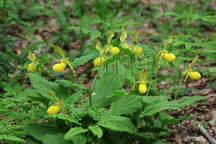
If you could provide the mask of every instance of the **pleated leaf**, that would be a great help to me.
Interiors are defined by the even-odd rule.
[[[103,135],[103,130],[99,127],[101,126],[95,125],[94,126],[90,126],[88,127],[95,136],[96,136],[100,139]]]
[[[99,121],[98,124],[99,125],[102,127],[115,131],[123,132],[134,133],[135,131],[135,127],[132,122],[131,122],[129,118],[118,116],[110,115],[102,117]]]

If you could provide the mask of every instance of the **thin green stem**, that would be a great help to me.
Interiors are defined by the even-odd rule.
[[[118,73],[118,61],[116,59],[116,66],[115,64],[116,68],[116,73]]]
[[[7,0],[3,0],[3,10],[6,6]]]
[[[90,107],[92,107],[92,95],[90,93],[89,96]]]

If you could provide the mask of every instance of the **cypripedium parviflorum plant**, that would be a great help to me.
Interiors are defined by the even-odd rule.
[[[176,57],[173,53],[169,53],[168,50],[166,50],[169,43],[171,43],[173,40],[173,34],[171,33],[169,37],[167,42],[165,44],[163,48],[163,50],[161,50],[157,53],[156,58],[157,63],[158,61],[158,67],[157,65],[158,69],[160,66],[160,64],[162,60],[162,57],[165,61],[172,62],[176,59]]]
[[[121,28],[120,38],[121,46],[126,49],[132,50],[132,46],[126,42],[127,37],[127,33],[125,31],[124,27]]]
[[[27,70],[31,72],[35,72],[36,70],[36,55],[35,54],[31,52],[30,48],[28,48],[28,58],[31,62],[32,63],[28,64],[28,66]]]
[[[101,66],[104,62],[105,60],[105,55],[104,57],[105,52],[102,45],[99,40],[96,40],[96,46],[95,46],[98,51],[100,55],[100,56],[94,59],[93,62],[94,66],[97,67]]]
[[[183,83],[184,84],[185,84],[188,78],[188,76],[193,80],[197,80],[201,78],[201,74],[200,73],[195,71],[195,73],[192,69],[192,66],[196,61],[198,59],[198,55],[197,54],[191,63],[190,63],[183,73],[182,77]]]
[[[108,40],[102,45],[98,39],[95,46],[98,53],[80,57],[73,61],[75,68],[81,60],[80,65],[91,60],[93,61],[92,71],[97,70],[96,75],[92,81],[90,88],[79,82],[80,79],[71,79],[64,74],[59,78],[57,73],[64,72],[67,66],[69,66],[75,78],[75,72],[71,62],[65,55],[62,49],[56,45],[50,44],[51,47],[61,56],[61,60],[53,65],[51,71],[58,76],[49,77],[52,79],[47,80],[42,77],[43,73],[29,73],[30,80],[33,86],[39,91],[41,96],[44,96],[43,104],[39,105],[43,110],[41,119],[47,120],[46,125],[50,125],[51,129],[63,130],[60,134],[55,134],[64,140],[76,142],[76,138],[83,140],[86,143],[96,142],[100,139],[103,143],[105,135],[103,135],[106,131],[113,132],[122,132],[130,134],[127,138],[133,137],[133,140],[138,137],[141,141],[140,134],[144,135],[143,127],[152,127],[151,122],[157,122],[168,114],[164,113],[164,110],[175,110],[189,103],[184,100],[172,100],[172,98],[166,90],[160,89],[160,82],[165,78],[159,79],[158,74],[153,71],[154,67],[153,60],[155,56],[151,56],[146,53],[144,58],[145,47],[138,42],[138,32],[136,28],[132,35],[132,42],[125,42],[128,35],[123,27],[120,33],[120,37],[114,37],[115,34],[113,30],[108,31]],[[172,65],[176,58],[174,54],[169,52],[166,48],[168,44],[172,41],[172,34],[164,47],[158,54],[157,61],[159,64],[162,60],[170,62],[167,64]],[[201,77],[200,73],[193,71],[191,67],[195,60],[186,69],[185,77],[189,77],[194,80]],[[34,54],[30,53],[32,63],[28,66],[29,71],[38,71],[35,67],[36,63]],[[193,98],[187,97],[188,100],[194,101]],[[92,141],[88,141],[87,138],[92,139]],[[168,119],[173,119],[170,115]],[[202,98],[196,98],[197,101]],[[155,128],[161,129],[161,126]],[[154,116],[159,117],[157,120]]]
[[[74,78],[76,78],[76,74],[74,69],[72,65],[72,62],[69,60],[68,59],[65,55],[61,48],[58,46],[54,45],[50,43],[50,46],[53,48],[55,52],[59,53],[62,59],[61,59],[60,63],[55,64],[53,67],[52,67],[55,72],[61,72],[65,69],[66,65],[68,65],[73,74]]]
[[[138,87],[139,90],[140,95],[141,94],[145,94],[147,92],[147,88],[146,83],[147,85],[147,79],[146,81],[147,77],[147,72],[146,71],[140,72],[139,78],[141,79],[136,83],[139,83],[139,89]]]

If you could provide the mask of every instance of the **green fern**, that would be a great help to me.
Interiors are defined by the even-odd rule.
[[[0,136],[0,141],[5,141],[8,142],[6,141],[17,143],[25,142],[25,140],[21,138],[15,136],[3,134],[1,135]]]

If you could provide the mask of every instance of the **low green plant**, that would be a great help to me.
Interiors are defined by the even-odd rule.
[[[203,100],[205,97],[197,96],[192,97],[184,96],[178,99],[174,99],[167,94],[165,90],[159,90],[157,83],[158,79],[158,66],[166,64],[172,66],[173,61],[166,62],[166,54],[164,50],[168,44],[172,42],[172,35],[163,49],[154,57],[147,53],[143,53],[142,45],[137,42],[138,34],[135,30],[133,37],[133,44],[126,44],[127,34],[122,27],[119,41],[112,30],[109,33],[107,42],[104,47],[98,40],[95,47],[99,53],[93,57],[88,55],[73,60],[73,62],[68,58],[64,54],[60,47],[50,44],[54,49],[62,58],[61,63],[65,63],[72,71],[72,73],[64,73],[65,65],[61,71],[56,71],[56,68],[45,70],[43,65],[40,65],[38,57],[29,50],[29,58],[35,65],[34,71],[29,70],[28,76],[33,88],[26,89],[13,82],[20,90],[20,96],[16,96],[18,94],[16,87],[16,93],[12,93],[9,89],[14,86],[4,85],[4,93],[3,97],[13,96],[0,103],[5,109],[2,113],[4,117],[10,116],[0,123],[10,123],[12,124],[1,129],[1,139],[10,142],[39,142],[47,144],[56,143],[62,144],[71,142],[75,143],[134,143],[138,142],[143,143],[162,143],[161,136],[167,135],[172,131],[167,127],[171,124],[179,122],[180,120],[169,115],[173,110],[179,109],[187,105],[195,104],[199,100]],[[73,71],[75,67],[85,63],[98,56],[104,60],[99,65],[95,65],[94,70],[98,72],[93,82],[91,89],[85,87],[77,81]],[[52,81],[42,77],[44,73],[48,73],[47,76],[53,75],[56,80]],[[63,76],[68,75],[72,75],[71,80],[58,77],[57,74]],[[13,108],[12,114],[7,113],[9,108]],[[31,136],[24,140],[25,135]],[[16,124],[11,123],[15,118]],[[9,101],[11,106],[7,106]],[[155,65],[152,61],[155,60]]]

